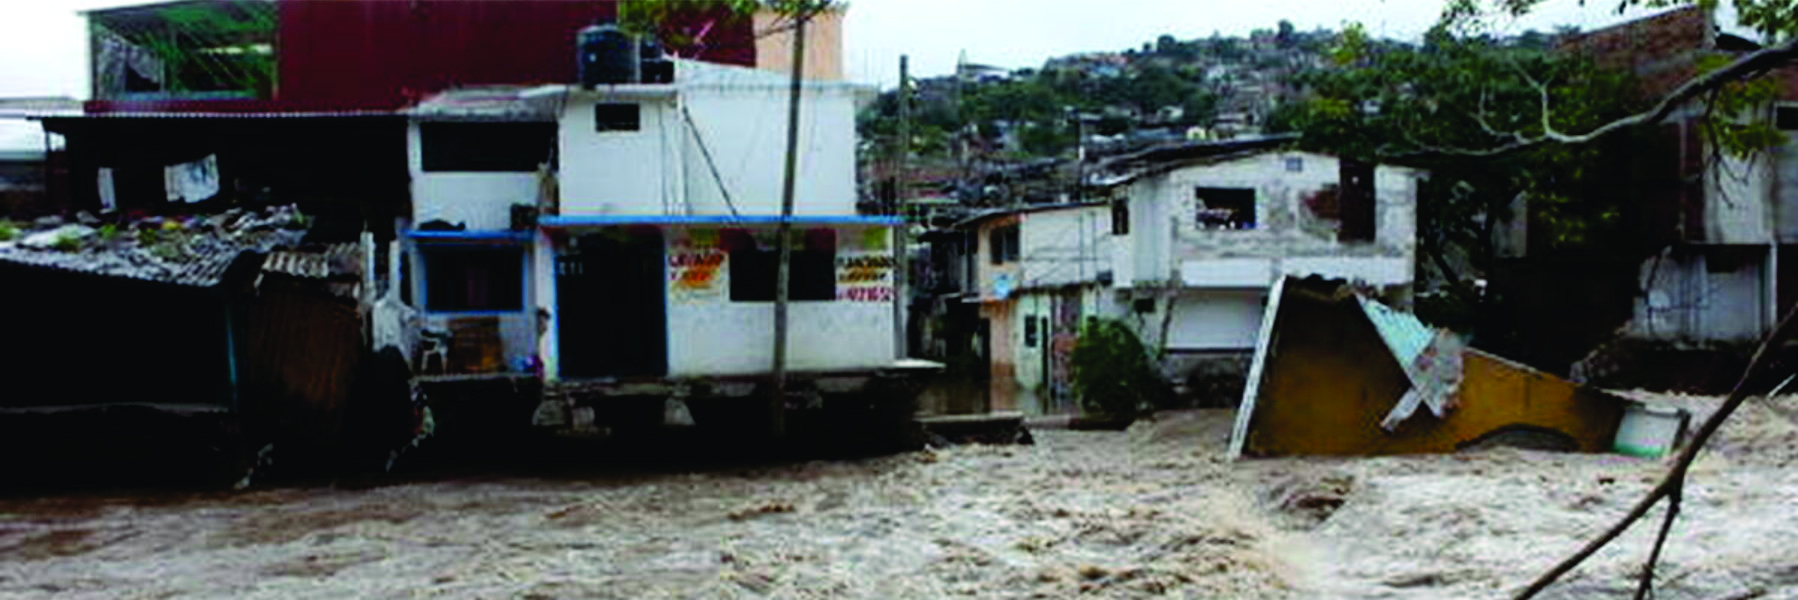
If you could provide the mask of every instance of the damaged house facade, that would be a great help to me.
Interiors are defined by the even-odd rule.
[[[1656,198],[1673,217],[1673,240],[1639,267],[1640,289],[1626,333],[1629,337],[1695,348],[1717,343],[1750,342],[1759,339],[1798,298],[1798,182],[1798,94],[1798,69],[1788,68],[1767,74],[1781,87],[1777,100],[1736,118],[1769,122],[1786,134],[1785,144],[1740,157],[1722,150],[1702,133],[1701,123],[1708,109],[1700,98],[1659,124],[1662,146],[1644,151],[1643,160],[1656,160],[1681,174],[1677,186]],[[1600,64],[1633,72],[1641,79],[1644,97],[1658,97],[1699,72],[1699,62],[1708,56],[1729,56],[1749,49],[1753,42],[1718,32],[1713,14],[1698,7],[1690,7],[1580,35],[1563,43],[1563,50],[1591,56]]]
[[[941,302],[942,322],[973,330],[967,341],[989,358],[988,392],[992,409],[1033,413],[1071,410],[1069,356],[1087,317],[1122,319],[1161,359],[1163,373],[1198,401],[1228,403],[1238,394],[1261,330],[1268,291],[1280,277],[1315,275],[1360,282],[1401,305],[1408,301],[1413,275],[1417,181],[1424,174],[1408,168],[1344,161],[1332,156],[1288,150],[1290,139],[1272,138],[1164,146],[1107,160],[1092,183],[1105,190],[1106,201],[1037,206],[978,215],[960,224],[961,235],[934,234],[933,265],[957,264],[963,286],[947,295],[978,306],[977,320]]]

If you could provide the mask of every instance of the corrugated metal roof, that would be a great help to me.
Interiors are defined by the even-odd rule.
[[[298,213],[289,206],[261,212],[236,211],[204,220],[190,219],[180,227],[157,233],[159,241],[147,245],[139,242],[132,231],[123,231],[113,240],[98,240],[96,234],[88,236],[77,250],[31,247],[23,241],[0,242],[0,262],[78,273],[198,287],[216,286],[235,260],[246,252],[266,253],[276,248],[297,245],[305,235],[304,231],[283,228]],[[45,232],[33,231],[25,236]]]
[[[1360,305],[1382,339],[1398,360],[1401,365],[1410,365],[1422,354],[1436,336],[1436,332],[1424,324],[1414,315],[1398,311],[1362,296],[1357,296]]]
[[[173,119],[177,120],[198,119],[246,119],[253,120],[288,119],[403,117],[400,113],[390,111],[346,110],[345,111],[239,112],[200,111],[196,112],[160,111],[75,112],[71,111],[23,112],[12,113],[10,118],[21,118],[35,120],[58,119]]]
[[[404,112],[416,118],[430,120],[554,121],[557,117],[558,105],[568,86],[505,86],[450,90],[428,98]]]
[[[354,243],[333,244],[317,251],[281,250],[270,253],[262,266],[263,273],[276,273],[300,278],[319,279],[359,278],[361,273],[360,246]]]

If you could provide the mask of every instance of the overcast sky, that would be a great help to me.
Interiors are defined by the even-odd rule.
[[[888,87],[896,83],[898,56],[910,53],[914,74],[926,76],[950,72],[963,51],[971,62],[1017,68],[1040,66],[1045,59],[1069,53],[1133,48],[1167,33],[1183,39],[1221,34],[1244,35],[1255,28],[1270,28],[1284,17],[1300,29],[1339,28],[1345,21],[1361,21],[1376,37],[1417,38],[1436,18],[1446,0],[851,0],[845,29],[845,64],[852,79]],[[0,5],[0,96],[86,96],[86,34],[79,10],[144,3],[126,0],[12,0]],[[1550,0],[1523,21],[1499,23],[1501,30],[1513,33],[1570,24],[1590,29],[1648,13],[1637,10],[1618,18],[1613,0],[1592,0],[1582,7],[1577,0]],[[16,125],[0,124],[0,148],[39,145],[34,133]]]

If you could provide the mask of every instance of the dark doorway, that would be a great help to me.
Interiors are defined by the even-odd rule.
[[[652,227],[616,229],[582,236],[557,260],[557,294],[560,373],[563,378],[636,377],[667,374],[664,251],[662,232]]]

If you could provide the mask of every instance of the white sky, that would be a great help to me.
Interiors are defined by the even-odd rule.
[[[1283,17],[1300,29],[1338,28],[1346,21],[1360,21],[1377,37],[1416,38],[1435,20],[1446,0],[851,0],[845,30],[845,64],[852,79],[888,87],[896,84],[899,55],[910,53],[914,75],[925,76],[949,73],[963,50],[971,62],[1010,67],[1036,67],[1050,57],[1077,52],[1128,49],[1168,33],[1182,39],[1223,35],[1244,35],[1255,28],[1271,28]],[[130,0],[10,0],[0,6],[0,97],[33,96],[86,96],[86,32],[79,10],[144,3]],[[1501,31],[1516,33],[1531,28],[1550,30],[1561,23],[1591,29],[1649,13],[1638,9],[1618,18],[1613,0],[1589,0],[1583,8],[1576,0],[1549,0],[1523,21],[1502,24]],[[42,147],[36,128],[0,121],[0,148]]]

